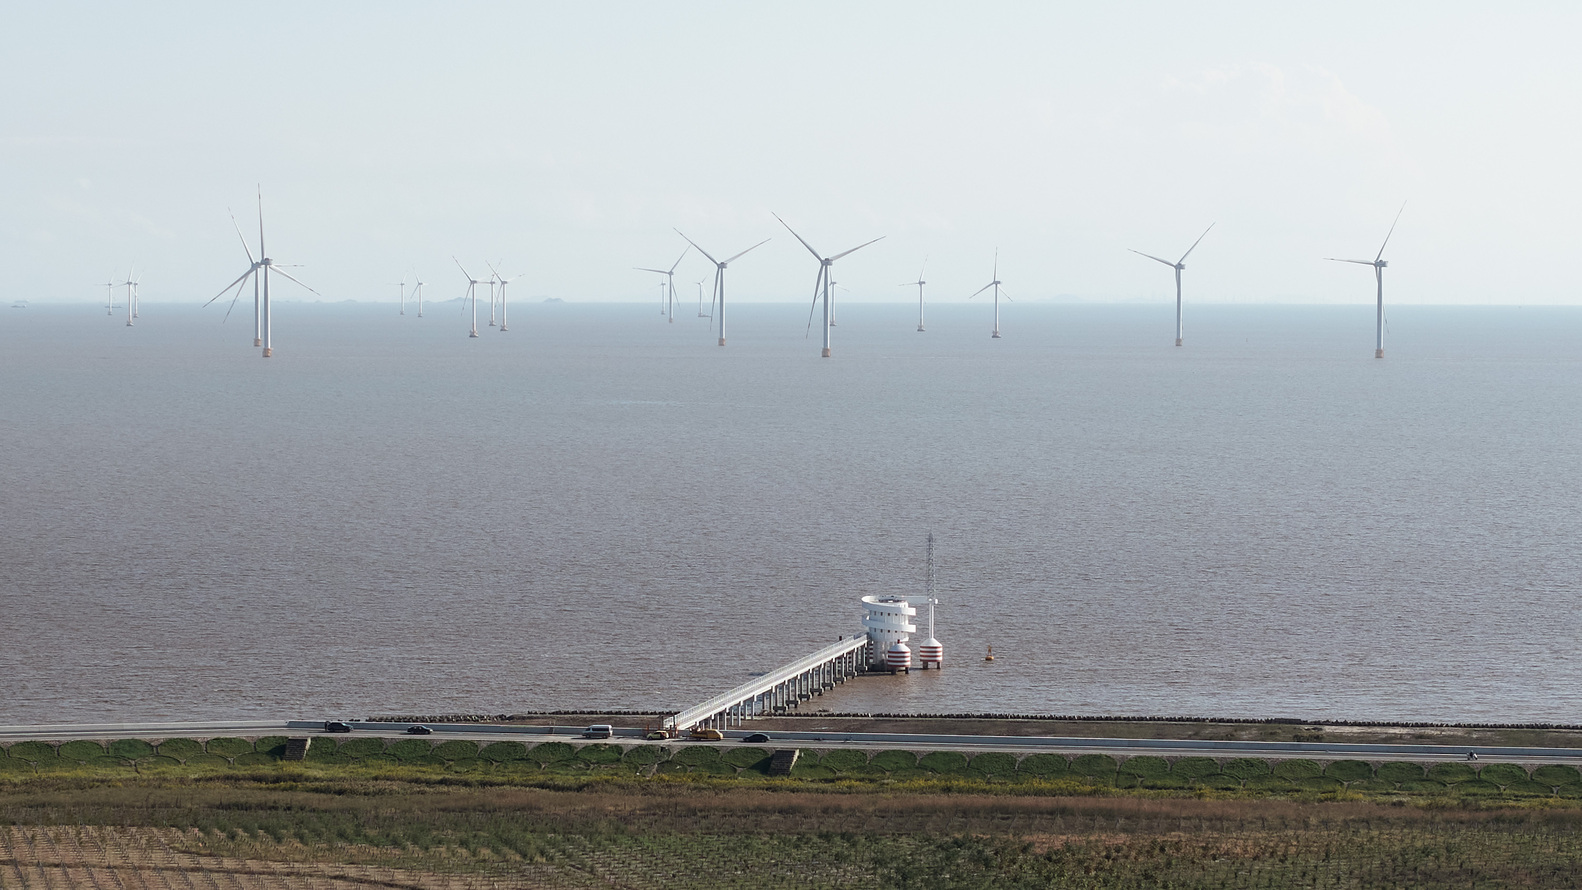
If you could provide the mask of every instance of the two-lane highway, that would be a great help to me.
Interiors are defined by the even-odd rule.
[[[1464,760],[1473,752],[1479,761],[1582,764],[1582,749],[1555,747],[1450,746],[1446,745],[1092,738],[803,731],[776,731],[762,747],[896,749],[920,752],[937,751],[1085,754],[1096,753],[1125,757],[1147,754],[1172,757],[1189,756],[1332,760],[1340,759],[1433,761]],[[236,720],[147,724],[68,724],[0,727],[0,741],[140,738],[149,739],[276,735],[307,736],[324,734],[324,721],[245,721]],[[549,740],[584,742],[584,726],[426,723],[432,734],[418,737],[437,739],[464,739],[482,742],[516,740],[529,744]],[[644,730],[617,728],[613,741],[634,744],[737,746],[755,730],[727,730],[725,741],[644,740]],[[372,736],[386,738],[407,737],[411,724],[347,721],[354,731],[336,737]]]

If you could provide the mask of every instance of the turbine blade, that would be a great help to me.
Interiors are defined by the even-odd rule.
[[[264,228],[262,212],[261,195],[261,183],[258,186],[258,204],[260,232],[260,255],[259,259],[261,260],[267,257],[265,251]]]
[[[470,275],[465,268],[461,266],[458,259],[453,255],[453,261],[455,261],[459,268],[471,283],[472,280]]]
[[[235,230],[248,256],[250,263],[256,262],[256,258],[251,253],[250,249],[246,243],[244,237],[240,231],[239,226],[235,219],[234,213],[227,209],[231,216]]]
[[[786,224],[783,219],[779,218],[777,214],[771,214],[786,227],[809,252],[813,254],[814,258],[822,262],[823,258],[812,246]]]
[[[1180,263],[1184,263],[1185,258],[1190,254],[1206,235],[1213,227],[1216,223],[1212,223],[1205,231],[1194,243],[1182,257],[1175,265],[1179,265]]]
[[[812,303],[810,310],[805,338],[810,336],[811,324],[816,307],[822,284],[828,268],[821,263],[819,272],[816,277]]]
[[[256,265],[245,272],[203,305],[206,306],[212,303],[241,282],[256,271]]]
[[[1134,249],[1128,249],[1129,251],[1164,264],[1173,268],[1176,264],[1164,259],[1138,251]]]
[[[771,239],[764,239],[764,240],[729,258],[725,262],[727,264],[737,259]]]
[[[690,248],[684,249],[683,253],[679,256],[677,260],[667,272],[667,274],[673,273],[687,253]]]
[[[836,255],[830,258],[831,262],[835,261],[856,251],[863,247],[868,246],[887,236],[882,236]]]
[[[1014,301],[1005,290],[1002,286],[998,291],[998,295],[1004,297],[1008,301]]]
[[[691,245],[695,248],[707,258],[718,266],[718,261],[716,260],[704,250],[694,241],[686,236],[678,229],[674,230]]]
[[[920,265],[919,281],[922,281],[924,278],[924,271],[926,267],[927,260],[929,255],[925,253],[925,258],[921,267]]]
[[[642,267],[632,267],[634,270],[651,272],[661,274],[669,274],[667,270]]]
[[[969,299],[971,299],[985,291],[994,286],[994,282],[991,282],[969,296]]]
[[[236,287],[236,294],[228,308],[226,313],[222,320],[222,324],[226,321],[239,300],[245,288],[245,281],[244,281]]]
[[[1371,266],[1375,266],[1375,261],[1355,260],[1349,259],[1331,258],[1325,257],[1326,260],[1360,264]]]
[[[1390,238],[1393,234],[1393,231],[1397,224],[1401,214],[1404,210],[1405,202],[1403,203],[1384,241],[1376,258],[1376,261],[1382,258],[1382,254]]]
[[[303,287],[318,296],[323,296],[321,294],[309,286],[287,273],[276,268],[276,273]]]

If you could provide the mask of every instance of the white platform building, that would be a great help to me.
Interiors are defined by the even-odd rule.
[[[869,642],[867,661],[871,668],[890,670],[908,670],[911,665],[911,649],[906,645],[917,628],[912,622],[918,611],[904,597],[888,596],[864,596],[862,600],[864,611],[863,623]]]

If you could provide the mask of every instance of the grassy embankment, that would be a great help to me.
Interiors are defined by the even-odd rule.
[[[876,884],[901,887],[1256,887],[1549,886],[1582,883],[1582,774],[1571,767],[1384,763],[1136,757],[983,754],[833,751],[805,753],[797,776],[771,779],[762,774],[765,750],[748,747],[572,745],[318,737],[304,763],[280,763],[283,738],[96,742],[17,743],[0,760],[0,831],[0,886],[185,886],[223,874],[228,886],[406,886],[828,887]]]

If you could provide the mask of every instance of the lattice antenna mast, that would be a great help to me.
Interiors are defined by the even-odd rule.
[[[937,602],[935,593],[936,589],[936,574],[934,558],[934,537],[931,531],[927,537],[926,560],[926,593],[929,606],[929,640],[935,639],[934,612],[934,607]]]

